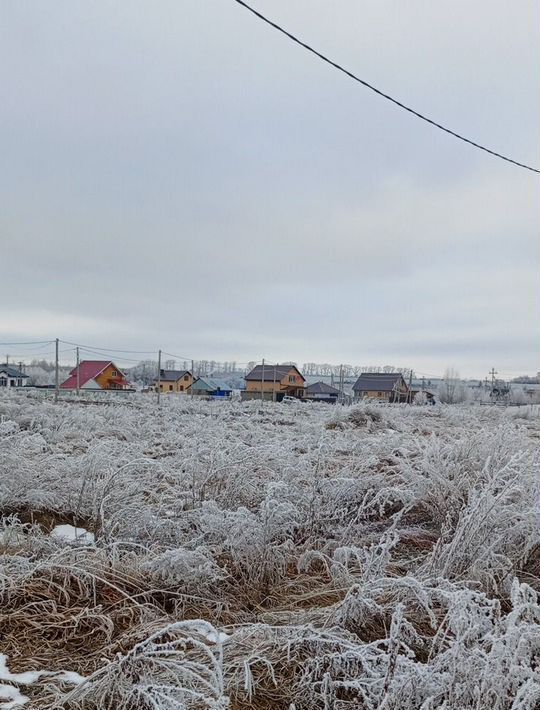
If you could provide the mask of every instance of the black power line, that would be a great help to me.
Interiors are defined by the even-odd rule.
[[[536,173],[540,173],[540,169],[535,168],[512,159],[488,148],[440,124],[382,91],[345,68],[321,53],[282,27],[259,12],[242,0],[233,0],[238,4],[245,8],[258,18],[270,26],[283,34],[291,40],[352,79],[389,101],[420,119],[466,143],[489,154],[520,167]]]

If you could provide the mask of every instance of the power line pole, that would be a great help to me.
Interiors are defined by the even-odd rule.
[[[161,348],[158,352],[158,363],[157,384],[157,403],[159,406],[160,402],[161,378]]]
[[[77,345],[76,350],[76,391],[77,395],[79,395],[80,385],[80,357],[79,348]]]
[[[412,402],[412,368],[409,373],[409,386],[407,398],[409,404],[413,403]]]
[[[278,367],[274,366],[273,375],[273,386],[272,401],[276,403],[276,374],[277,368]]]
[[[264,400],[264,386],[265,366],[265,360],[263,357],[262,362],[262,367],[261,388],[261,402],[265,401]]]
[[[491,370],[488,374],[492,375],[491,376],[491,394],[493,397],[495,386],[496,381],[495,379],[495,375],[498,374],[495,370],[493,366]]]
[[[190,389],[190,395],[192,400],[194,396],[194,389],[195,375],[194,360],[192,359],[191,364],[191,368],[192,370],[191,375],[192,377],[192,381]]]
[[[54,402],[57,403],[59,398],[59,340],[57,337],[55,340],[55,389]]]

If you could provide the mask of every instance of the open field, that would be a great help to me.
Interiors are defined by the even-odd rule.
[[[51,402],[34,395],[17,393],[0,397],[0,596],[0,707],[90,709],[257,708],[282,710],[485,708],[522,710],[540,708],[540,551],[540,415],[531,408],[451,407],[345,407],[202,402],[164,397],[161,408],[140,394],[127,399]],[[80,538],[74,541],[60,525],[76,526]]]

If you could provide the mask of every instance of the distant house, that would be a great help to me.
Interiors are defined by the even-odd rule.
[[[195,396],[203,396],[215,398],[227,398],[231,396],[232,390],[228,384],[222,380],[209,377],[198,377],[189,388],[189,394],[193,394]]]
[[[24,374],[22,371],[7,364],[0,364],[0,387],[25,387],[28,380],[28,375]]]
[[[353,387],[356,400],[368,399],[386,402],[406,402],[409,394],[409,388],[401,373],[363,373],[358,378]]]
[[[307,386],[305,390],[305,399],[313,401],[320,401],[332,403],[336,402],[340,394],[338,389],[322,381],[318,381]]]
[[[77,377],[77,367],[72,370],[67,380],[59,386],[63,389],[76,389],[78,385],[80,389],[89,390],[120,390],[129,389],[130,387],[125,375],[112,361],[97,361],[85,360],[79,364]]]
[[[410,400],[411,402],[415,401],[415,398],[420,397],[424,397],[426,404],[435,404],[435,394],[432,390],[422,389],[412,387],[410,391]]]
[[[255,366],[245,378],[246,384],[246,390],[242,395],[244,399],[258,399],[262,398],[281,402],[284,396],[303,398],[305,393],[305,379],[295,365],[263,365]]]
[[[161,370],[160,373],[159,388],[161,392],[170,393],[179,393],[186,392],[193,382],[193,377],[190,371],[186,370]],[[158,383],[157,378],[154,382],[154,386],[157,391]]]

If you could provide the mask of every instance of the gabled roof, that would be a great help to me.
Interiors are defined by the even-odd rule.
[[[282,365],[276,364],[278,365],[264,365],[264,381],[266,382],[281,381],[293,368],[301,378],[305,381],[303,376],[295,365]],[[246,375],[245,380],[248,381],[263,381],[263,365],[257,365]]]
[[[211,391],[215,391],[219,390],[224,391],[231,391],[232,389],[230,385],[223,380],[207,377],[201,377],[196,380],[192,386],[194,390],[201,389]]]
[[[98,361],[86,360],[79,363],[79,386],[82,387],[90,380],[98,376],[110,365],[111,365],[118,371],[121,376],[125,377],[124,373],[111,361]],[[61,388],[69,389],[73,389],[77,387],[77,368],[74,368],[71,372],[67,380],[60,385]]]
[[[406,384],[404,379],[401,373],[363,373],[358,378],[353,387],[353,391],[392,391],[400,384]]]
[[[176,382],[181,379],[182,379],[184,375],[191,375],[190,371],[186,370],[160,370],[160,381],[165,382]]]
[[[15,378],[26,378],[30,377],[18,369],[4,363],[5,364],[0,364],[0,372],[7,374],[8,377]]]
[[[321,381],[310,384],[306,388],[306,394],[314,394],[312,395],[320,394],[339,395],[339,390],[336,388]]]

